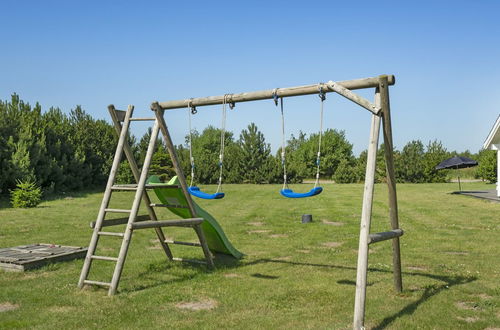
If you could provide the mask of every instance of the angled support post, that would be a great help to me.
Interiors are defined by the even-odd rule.
[[[133,152],[126,140],[123,146],[125,148],[123,149],[134,177],[136,183],[139,183],[140,177],[140,173],[138,165],[133,154]],[[115,109],[114,105],[109,105],[108,108],[113,124],[119,136],[122,130],[122,125],[120,122],[120,111]],[[162,247],[169,260],[173,260],[173,256],[169,246],[165,241],[166,239],[163,232],[160,228],[155,228],[155,231]],[[149,216],[152,221],[158,221],[155,210],[151,207],[151,201],[145,189],[142,197]]]
[[[192,198],[189,192],[185,177],[177,157],[173,143],[164,118],[164,111],[157,102],[152,104],[152,109],[155,113],[156,118],[163,136],[166,148],[169,154],[183,193],[186,199],[190,211],[191,217],[196,218],[197,214]],[[208,267],[212,269],[215,267],[212,256],[210,251],[204,234],[200,227],[194,227],[200,241]]]
[[[371,123],[370,137],[367,155],[367,160],[365,180],[362,211],[360,229],[356,285],[355,302],[353,328],[357,330],[363,329],[364,321],[366,298],[366,288],[368,264],[368,256],[369,234],[371,222],[374,189],[376,165],[376,157],[378,146],[381,118],[373,113]],[[380,106],[380,93],[377,91],[375,95],[375,105]]]
[[[382,112],[383,131],[384,141],[384,150],[386,166],[386,171],[388,190],[389,212],[390,223],[393,230],[399,229],[398,205],[397,200],[396,183],[393,152],[393,143],[391,119],[389,95],[389,87],[388,76],[384,75],[379,77],[380,105]],[[393,265],[394,287],[397,292],[402,292],[401,258],[400,253],[400,244],[399,237],[394,237],[392,240],[393,258]]]

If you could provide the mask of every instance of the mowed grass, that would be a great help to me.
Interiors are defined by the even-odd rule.
[[[83,261],[79,260],[50,265],[38,270],[21,273],[0,272],[0,328],[70,329],[77,328],[276,329],[347,329],[352,326],[359,227],[363,186],[326,184],[322,195],[307,199],[285,199],[279,196],[279,185],[225,185],[226,196],[223,200],[197,202],[216,217],[235,246],[247,255],[238,263],[226,257],[217,259],[217,270],[208,271],[202,266],[168,262],[157,241],[153,230],[138,230],[134,234],[117,296],[108,297],[106,290],[94,287],[78,290],[77,284]],[[370,246],[366,317],[366,327],[376,329],[485,329],[500,328],[500,234],[500,204],[448,193],[458,188],[456,184],[400,184],[398,188],[400,223],[406,234],[401,238],[404,292],[396,294],[393,289],[391,244],[388,240]],[[72,195],[45,202],[35,209],[18,209],[4,208],[0,210],[0,248],[33,243],[50,243],[86,247],[92,235],[88,223],[96,218],[103,192]],[[386,186],[379,183],[376,187],[371,232],[389,230]],[[95,260],[90,279],[109,282],[114,263]],[[120,238],[104,237],[101,241],[99,255],[117,256]],[[174,245],[174,255],[202,259],[201,249]],[[114,193],[111,207],[128,208],[132,199],[131,193]],[[195,241],[194,232],[189,229],[166,230],[167,237]],[[466,182],[463,189],[493,189],[492,185]],[[301,224],[301,215],[313,214],[314,223]],[[165,209],[160,212],[161,219],[174,219]],[[310,189],[308,184],[296,189]]]

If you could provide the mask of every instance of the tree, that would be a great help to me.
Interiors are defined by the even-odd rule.
[[[241,132],[239,139],[239,143],[241,150],[240,166],[242,177],[244,183],[264,183],[269,182],[269,173],[271,169],[270,149],[270,145],[265,142],[264,135],[260,132],[255,124],[251,123],[248,127]]]
[[[436,170],[435,167],[442,161],[449,157],[450,155],[442,145],[441,141],[434,140],[429,142],[426,149],[423,160],[423,170],[425,182],[432,183],[447,182],[447,173],[444,171]]]
[[[486,150],[484,149],[479,152],[478,157],[478,165],[476,174],[480,178],[489,182],[489,183],[493,183],[497,182],[497,151],[493,150]]]
[[[414,140],[407,143],[403,148],[400,154],[399,160],[396,164],[396,176],[398,181],[403,182],[416,183],[420,183],[425,182],[424,167],[423,161],[424,159],[424,148],[423,143],[419,140]]]

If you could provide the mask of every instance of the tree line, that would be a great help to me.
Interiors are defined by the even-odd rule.
[[[66,114],[56,107],[43,112],[39,103],[32,107],[13,94],[10,101],[0,101],[0,192],[5,193],[14,188],[18,182],[32,182],[48,193],[82,189],[105,184],[110,170],[117,142],[113,126],[106,121],[94,119],[79,106]],[[280,149],[274,154],[263,133],[252,123],[237,136],[232,132],[225,132],[225,145],[223,179],[225,183],[279,183],[283,181],[283,172]],[[480,164],[475,170],[475,176],[492,182],[496,182],[496,153],[485,149],[474,155],[467,151],[460,153],[447,151],[439,141],[432,141],[425,145],[419,140],[409,142],[400,150],[394,150],[396,177],[398,182],[418,183],[429,182],[446,182],[448,173],[444,171],[437,171],[433,168],[443,160],[454,155],[464,155],[478,160]],[[367,155],[366,150],[356,157],[353,152],[353,146],[346,138],[344,131],[328,129],[322,135],[321,178],[339,183],[363,182]],[[202,132],[192,131],[192,150],[195,166],[194,184],[217,184],[219,173],[220,130],[209,125]],[[319,135],[300,132],[297,136],[293,136],[287,141],[286,154],[287,177],[289,182],[296,183],[315,177]],[[159,138],[149,173],[160,175],[164,180],[175,175],[170,158]],[[150,136],[150,130],[139,139],[131,135],[129,141],[140,167],[145,156]],[[191,166],[188,134],[183,144],[175,146],[184,174],[190,179]],[[385,166],[383,144],[377,152],[376,181],[381,182],[385,180]],[[122,183],[135,182],[125,159],[120,166],[117,180]]]

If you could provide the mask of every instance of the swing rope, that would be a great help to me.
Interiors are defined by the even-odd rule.
[[[188,103],[188,108],[189,128],[189,151],[191,170],[191,178],[189,187],[192,187],[194,182],[195,172],[195,164],[192,149],[192,142],[193,138],[192,133],[192,115],[196,114],[197,111],[195,107],[192,106],[192,99],[190,99]]]
[[[191,177],[190,184],[188,189],[191,194],[197,197],[207,199],[218,199],[224,197],[224,193],[220,192],[222,191],[223,166],[225,146],[226,119],[227,111],[228,104],[231,110],[234,108],[234,102],[227,102],[231,98],[232,94],[225,94],[223,100],[221,127],[220,144],[219,160],[218,164],[219,168],[219,174],[217,190],[214,194],[209,194],[201,191],[198,187],[194,186],[195,180],[195,159],[193,155],[193,145],[192,122],[192,116],[198,112],[192,104],[192,100],[191,98],[188,103],[189,133],[189,153],[191,169]]]
[[[324,101],[326,98],[326,94],[323,90],[323,84],[319,82],[318,86],[319,96],[321,101],[320,108],[320,124],[318,144],[318,148],[316,162],[316,175],[314,187],[311,191],[315,191],[315,195],[316,194],[320,193],[322,189],[321,187],[318,188],[319,184],[320,172],[321,154],[321,150],[323,129],[323,125]],[[280,106],[281,117],[282,135],[281,158],[283,170],[283,185],[282,192],[286,189],[288,190],[287,176],[286,163],[286,151],[285,124],[283,98],[278,96],[278,90],[277,88],[273,90],[272,94],[276,106],[278,106],[278,100],[279,98]],[[307,194],[295,194],[294,198],[303,197],[308,197],[312,195]]]
[[[318,149],[316,162],[317,170],[315,183],[314,188],[316,188],[319,184],[320,171],[321,149],[322,142],[323,126],[323,115],[324,101],[326,98],[326,94],[324,93],[322,83],[318,84],[319,96],[321,100],[320,107],[320,127],[319,134]]]
[[[230,95],[229,94],[225,94],[223,98],[222,116],[221,129],[220,144],[221,142],[219,157],[219,166],[220,170],[218,182],[218,185],[216,193],[222,192],[221,191],[222,186],[223,166],[224,157],[225,143],[226,119],[227,109],[227,100]]]

